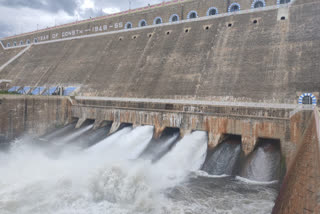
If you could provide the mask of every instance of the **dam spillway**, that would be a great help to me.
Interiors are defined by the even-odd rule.
[[[22,135],[40,136],[39,140],[29,137],[20,144],[35,142],[39,148],[51,148],[44,154],[55,161],[62,155],[70,156],[89,147],[88,151],[101,147],[95,151],[104,156],[104,149],[113,150],[123,149],[127,151],[118,156],[129,160],[138,159],[163,169],[168,165],[175,167],[167,170],[176,171],[178,167],[182,168],[171,178],[177,178],[179,183],[170,183],[171,187],[165,191],[170,199],[179,199],[181,204],[190,204],[187,200],[193,200],[193,193],[200,201],[193,209],[207,210],[203,206],[210,207],[218,213],[220,209],[234,209],[228,205],[222,208],[211,205],[216,200],[227,200],[228,194],[233,195],[236,188],[237,198],[241,195],[241,200],[237,200],[233,200],[242,211],[249,208],[241,203],[254,202],[258,194],[267,214],[272,209],[279,209],[275,200],[284,201],[276,198],[291,193],[285,189],[287,184],[292,184],[292,180],[286,180],[290,176],[294,176],[289,169],[296,173],[297,168],[292,168],[291,164],[297,162],[297,157],[302,158],[299,148],[293,153],[293,145],[317,145],[315,136],[316,114],[306,110],[296,110],[290,105],[277,106],[263,105],[259,107],[243,106],[222,106],[207,102],[179,102],[172,104],[166,104],[167,100],[150,102],[139,102],[138,100],[126,102],[122,99],[110,101],[106,99],[86,100],[82,97],[50,97],[16,96],[2,96],[0,107],[3,113],[0,117],[2,121],[8,121],[0,126],[1,132],[7,134],[2,137],[2,142],[10,142],[10,138],[14,139]],[[185,150],[186,137],[195,132],[205,133],[206,138],[203,145],[191,144],[189,150]],[[241,148],[239,159],[229,154],[230,149],[222,149],[217,157],[223,157],[210,160],[212,152],[219,151],[219,147],[223,147],[231,140],[231,145],[237,145],[230,151],[235,151],[239,156],[237,148]],[[220,169],[228,164],[232,158],[235,164],[227,165],[231,172],[214,172],[215,168]],[[127,135],[136,127],[147,126],[131,136]],[[281,153],[281,163],[275,160],[276,165],[272,165],[275,155]],[[316,158],[317,148],[309,151],[309,156]],[[267,146],[264,151],[264,143],[275,145],[275,150],[271,149]],[[221,199],[212,198],[214,194],[226,197]],[[200,194],[197,186],[203,188],[204,195]],[[204,202],[204,198],[211,200],[210,206]],[[115,145],[116,140],[121,140],[124,144]],[[306,174],[315,172],[312,167]],[[273,167],[280,168],[280,171],[273,171]],[[4,146],[3,151],[8,151],[8,146]],[[260,210],[252,210],[253,213],[260,213]],[[237,213],[237,207],[230,212]],[[140,136],[145,130],[148,134]],[[270,151],[276,151],[269,157]],[[194,161],[190,157],[199,157]],[[313,159],[307,164],[314,164]],[[189,208],[185,212],[183,207],[181,213],[187,212]],[[195,163],[189,164],[189,159]],[[273,139],[276,135],[279,139]],[[300,126],[307,123],[310,125]],[[180,158],[177,163],[176,157]]]
[[[194,132],[184,137],[160,159],[153,163],[149,159],[139,158],[143,151],[152,140],[153,132],[153,126],[142,126],[137,128],[127,127],[123,128],[111,135],[89,147],[77,145],[77,140],[72,137],[76,133],[72,130],[62,138],[56,137],[46,142],[28,137],[23,137],[12,143],[9,150],[0,152],[0,173],[3,175],[1,179],[0,208],[4,214],[11,213],[124,213],[182,213],[191,212],[196,214],[207,213],[223,213],[232,210],[238,210],[234,213],[270,213],[277,193],[277,185],[272,184],[246,183],[240,180],[229,177],[210,177],[203,172],[198,171],[204,163],[207,151],[207,136],[205,132]],[[63,142],[64,146],[63,150],[56,150],[63,138],[71,140]],[[243,203],[242,200],[251,200],[250,203]],[[229,188],[222,188],[222,184],[227,185]],[[85,128],[92,128],[88,124]],[[17,185],[8,185],[15,182]],[[15,171],[18,166],[20,171]],[[203,199],[206,203],[200,203]],[[226,207],[225,201],[229,201]]]

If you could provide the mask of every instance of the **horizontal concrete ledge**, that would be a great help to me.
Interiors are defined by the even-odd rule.
[[[282,117],[264,116],[252,115],[246,114],[248,115],[243,115],[235,113],[234,114],[228,113],[206,112],[193,112],[183,111],[173,110],[155,109],[141,108],[125,107],[103,106],[81,105],[72,105],[72,109],[75,111],[80,108],[83,111],[97,111],[101,110],[118,111],[129,111],[138,112],[159,113],[172,113],[182,115],[204,116],[211,116],[229,118],[235,118],[249,120],[247,119],[258,120],[262,120],[266,121],[269,120],[286,121],[291,119],[288,117]],[[86,118],[89,119],[98,119],[95,117],[89,117],[91,118]]]
[[[6,99],[17,100],[24,99],[22,100],[28,99],[45,100],[49,100],[47,99],[54,100],[58,100],[56,99],[65,100],[69,100],[71,104],[71,100],[72,101],[70,97],[66,96],[45,96],[33,95],[29,95],[11,94],[0,94],[0,99]]]
[[[13,80],[1,79],[0,78],[0,83],[11,83],[12,81]]]
[[[301,107],[301,105],[295,104],[288,104],[270,103],[266,103],[244,102],[232,102],[216,101],[194,100],[189,100],[167,99],[160,99],[138,98],[131,98],[109,97],[92,97],[80,96],[76,96],[75,99],[78,100],[86,100],[107,101],[111,101],[132,102],[157,103],[170,104],[200,105],[219,106],[227,106],[242,107],[261,108],[282,109],[297,109]]]

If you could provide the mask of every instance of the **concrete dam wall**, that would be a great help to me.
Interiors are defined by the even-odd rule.
[[[130,31],[89,38],[77,39],[52,43],[34,45],[24,54],[4,69],[0,74],[0,78],[12,80],[12,85],[23,86],[75,86],[80,88],[77,95],[96,96],[125,97],[171,98],[218,100],[284,103],[297,103],[300,95],[307,92],[318,96],[320,89],[319,62],[319,40],[317,36],[320,29],[316,22],[320,17],[317,11],[320,7],[319,2],[313,2],[306,4],[299,4],[297,0],[291,7],[215,18],[144,29],[134,29]],[[285,20],[280,19],[284,13]]]
[[[39,136],[57,127],[63,126],[65,124],[71,122],[70,108],[71,106],[69,99],[63,98],[64,99],[53,97],[31,98],[11,96],[1,96],[0,101],[0,108],[1,112],[0,119],[1,123],[0,128],[1,137],[0,139],[0,143],[7,142],[27,133]]]
[[[5,64],[11,59],[16,56],[19,52],[23,50],[23,48],[18,48],[6,50],[5,51],[1,45],[0,46],[0,68]]]
[[[13,86],[78,88],[71,96],[19,95],[0,95],[0,143],[7,142],[14,147],[0,161],[0,174],[11,183],[11,177],[21,179],[11,175],[10,161],[24,169],[39,169],[44,187],[28,198],[25,191],[19,196],[33,205],[32,199],[43,202],[44,206],[33,210],[47,209],[47,205],[60,208],[62,195],[70,199],[65,210],[71,203],[76,210],[71,212],[80,213],[82,204],[87,209],[95,210],[97,201],[109,208],[118,203],[128,205],[129,213],[170,213],[173,208],[197,214],[224,210],[228,212],[234,209],[242,213],[270,213],[273,207],[273,213],[320,213],[320,207],[320,158],[320,116],[318,111],[320,87],[320,2],[315,0],[298,0],[280,6],[280,1],[262,1],[264,7],[249,10],[257,1],[213,1],[178,1],[173,2],[113,16],[109,16],[11,37],[3,39],[0,48],[0,79],[1,93],[9,93],[8,89]],[[167,176],[171,179],[181,177],[189,181],[170,189],[170,182],[169,191],[158,183],[159,176]],[[24,202],[14,207],[9,200],[11,195],[15,203],[18,190],[8,188],[0,185],[9,202],[3,210],[24,209]],[[22,170],[22,174],[37,185],[39,181],[34,179],[32,170]],[[212,17],[206,14],[213,5],[220,13]],[[241,5],[241,11],[230,13],[230,5]],[[162,24],[151,24],[158,15],[164,20]],[[172,13],[180,17],[180,21],[174,23],[170,21]],[[56,183],[54,175],[62,174],[62,182]],[[192,9],[197,11],[198,18],[190,19]],[[25,135],[33,137],[30,150]],[[33,191],[34,185],[27,184],[22,188]],[[142,18],[149,24],[144,27],[140,26]],[[141,189],[151,191],[137,196]],[[48,169],[53,170],[49,178],[45,175]],[[54,200],[46,201],[48,193]],[[23,148],[15,152],[15,146]],[[38,146],[45,154],[40,155]],[[176,200],[170,208],[171,199]],[[152,212],[160,207],[161,212]],[[118,166],[112,165],[116,159]],[[125,25],[130,21],[132,26]],[[160,188],[161,197],[157,194]]]
[[[294,213],[319,213],[320,211],[319,195],[320,191],[320,167],[319,165],[320,161],[319,156],[320,158],[320,142],[318,137],[320,132],[319,125],[320,119],[318,111],[314,111],[314,116],[308,123],[307,128],[299,144],[299,148],[295,155],[294,161],[290,163],[287,174],[284,180],[284,184],[281,189],[276,205],[273,210],[273,213],[281,213],[285,214]]]

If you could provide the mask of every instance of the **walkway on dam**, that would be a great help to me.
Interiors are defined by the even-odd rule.
[[[222,106],[233,106],[248,107],[267,108],[284,109],[311,110],[315,107],[311,106],[304,106],[296,104],[287,104],[267,103],[245,102],[238,102],[216,101],[194,100],[167,99],[160,99],[138,98],[131,98],[109,97],[94,97],[80,96],[76,96],[75,99],[78,100],[90,100],[111,101],[133,102],[161,103],[172,104],[179,104],[200,105]]]

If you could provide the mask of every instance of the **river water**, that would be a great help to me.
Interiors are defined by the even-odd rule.
[[[206,158],[207,150],[207,136],[205,132],[194,132],[180,140],[168,151],[168,146],[158,147],[158,153],[150,148],[153,154],[141,156],[149,145],[153,135],[153,126],[143,126],[135,128],[127,127],[104,139],[97,143],[77,143],[83,134],[90,130],[86,127],[68,134],[49,135],[50,140],[40,140],[29,137],[23,137],[11,144],[10,148],[0,152],[0,214],[168,214],[204,214],[208,213],[235,214],[252,214],[259,213],[264,214],[271,213],[278,190],[278,184],[274,182],[254,182],[238,177],[222,175],[214,176],[200,170]],[[176,136],[168,138],[164,145],[172,144]],[[151,156],[153,155],[159,157],[156,161]]]

